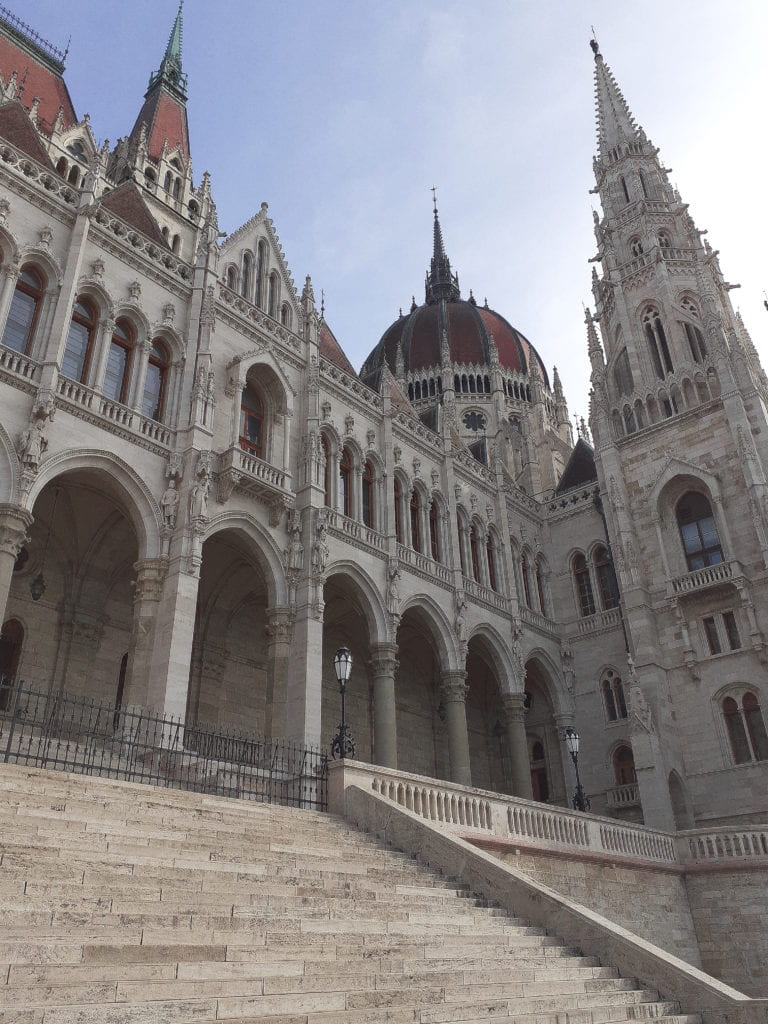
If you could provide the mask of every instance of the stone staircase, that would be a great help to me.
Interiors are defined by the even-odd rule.
[[[595,1024],[652,1019],[661,1024],[698,1024],[700,1017],[678,1013],[677,1007],[534,927],[475,901],[470,893],[328,815],[46,771],[0,765],[0,1024],[188,1024],[223,1020],[236,1024],[389,1024],[455,1022],[526,1024]]]

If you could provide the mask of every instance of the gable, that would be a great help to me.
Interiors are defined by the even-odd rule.
[[[594,457],[594,451],[583,439],[579,438],[571,453],[562,475],[555,490],[555,494],[559,494],[574,487],[589,484],[597,481],[597,474]]]
[[[132,182],[127,182],[105,195],[102,200],[102,206],[117,216],[149,238],[166,248],[168,244],[154,218],[150,212],[137,186]]]
[[[28,114],[19,102],[11,101],[0,106],[0,135],[10,143],[36,161],[53,170],[53,165]]]

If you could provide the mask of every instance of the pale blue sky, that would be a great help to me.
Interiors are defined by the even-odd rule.
[[[638,121],[653,139],[699,226],[707,228],[728,280],[743,284],[733,297],[763,355],[768,315],[762,308],[768,223],[765,200],[768,3],[744,0],[725,6],[718,0],[645,0],[641,5],[605,0],[477,0],[473,4],[434,0],[281,0],[186,0],[183,65],[189,76],[189,112],[195,180],[210,170],[222,230],[233,231],[267,201],[296,283],[310,272],[318,295],[324,288],[328,320],[356,368],[413,293],[420,303],[431,244],[431,185],[436,183],[445,242],[464,293],[485,297],[534,343],[549,368],[558,364],[572,412],[587,412],[588,369],[581,302],[591,303],[589,257],[593,255],[591,167],[595,136],[590,25]],[[3,0],[57,46],[72,36],[67,79],[78,114],[90,113],[95,135],[112,141],[131,130],[150,72],[158,66],[175,13],[176,0]]]

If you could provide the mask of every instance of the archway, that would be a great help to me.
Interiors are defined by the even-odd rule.
[[[224,729],[233,728],[264,735],[271,735],[273,710],[269,682],[268,646],[267,641],[269,587],[262,557],[254,540],[238,528],[227,528],[214,533],[203,545],[191,663],[187,710],[187,720]]]
[[[504,710],[502,705],[500,676],[494,664],[493,652],[483,636],[475,636],[469,641],[467,659],[467,678],[468,688],[466,710],[472,781],[473,786],[498,792],[512,793],[510,760]]]
[[[24,659],[25,685],[40,691],[59,690],[114,703],[121,660],[131,641],[133,622],[133,596],[134,566],[140,555],[135,525],[138,513],[120,483],[104,469],[84,466],[55,476],[38,494],[33,507],[34,521],[28,542],[18,557],[8,601],[8,615],[24,621],[28,653]]]
[[[442,779],[451,779],[446,714],[440,691],[440,682],[445,663],[445,656],[440,637],[440,626],[424,607],[412,606],[403,613],[397,633],[397,644],[399,665],[395,679],[398,755],[398,766],[400,770]]]
[[[351,573],[341,571],[330,575],[324,586],[322,675],[322,712],[321,745],[324,750],[329,750],[340,721],[340,694],[333,663],[334,655],[339,647],[348,646],[352,653],[352,673],[346,689],[346,717],[350,733],[355,743],[355,760],[371,762],[373,758],[373,725],[371,661],[371,644],[375,637],[374,611],[361,586]]]
[[[561,744],[555,719],[552,683],[550,673],[539,658],[532,658],[526,664],[525,688],[527,708],[526,715],[526,732],[531,770],[531,784],[534,799],[561,805],[568,804],[562,760]]]

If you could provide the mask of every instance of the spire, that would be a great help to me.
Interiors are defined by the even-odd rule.
[[[595,56],[595,89],[597,112],[598,147],[601,158],[605,158],[609,152],[625,141],[645,142],[646,138],[644,131],[637,124],[610,69],[605,63],[596,40],[592,38],[590,44]]]
[[[148,92],[152,90],[158,83],[165,86],[174,94],[183,100],[186,100],[187,75],[183,74],[181,58],[182,54],[183,25],[182,20],[183,0],[180,0],[179,6],[159,70],[150,77]]]
[[[433,236],[433,254],[429,273],[426,280],[426,302],[431,305],[441,299],[452,302],[460,301],[460,294],[457,275],[452,274],[449,258],[446,254],[438,212],[435,187],[432,187],[434,213]]]

